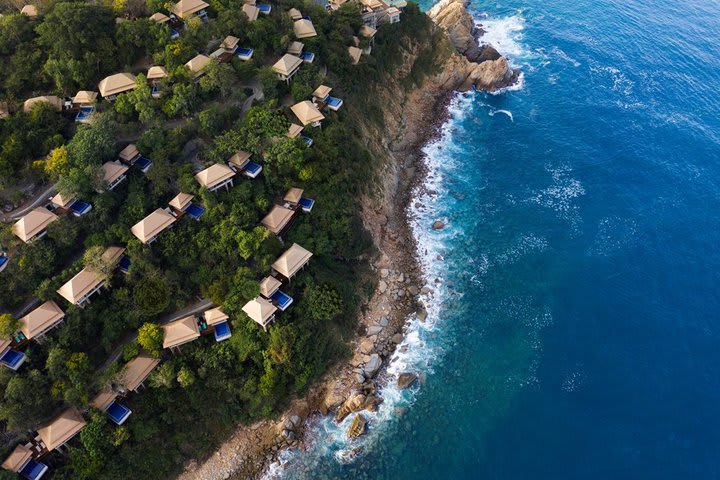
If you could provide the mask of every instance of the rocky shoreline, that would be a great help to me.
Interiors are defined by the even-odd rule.
[[[506,59],[485,48],[479,53],[467,47],[467,33],[476,45],[478,32],[463,0],[446,0],[428,14],[447,33],[452,45],[463,55],[453,54],[446,59],[440,72],[424,80],[422,87],[408,92],[399,100],[393,91],[386,92],[385,131],[382,135],[367,135],[380,140],[371,147],[386,158],[381,177],[385,179],[377,194],[361,198],[363,223],[370,232],[379,253],[371,263],[378,277],[377,290],[359,314],[358,336],[352,343],[354,357],[333,367],[312,386],[305,398],[294,400],[281,418],[262,420],[250,426],[239,427],[214,455],[202,463],[188,462],[178,480],[216,480],[232,478],[259,478],[286,447],[304,449],[303,436],[308,417],[333,413],[338,422],[349,415],[356,415],[350,435],[360,435],[367,421],[359,412],[374,409],[381,401],[375,379],[404,337],[404,329],[410,317],[424,321],[427,313],[419,296],[428,294],[432,299],[433,287],[423,279],[416,253],[416,244],[410,227],[408,207],[415,189],[426,175],[422,147],[436,138],[447,117],[447,105],[454,92],[467,90],[473,87],[493,91],[512,85],[517,80],[519,72],[510,69]],[[422,377],[422,372],[404,372],[397,380],[401,388],[409,387]],[[427,228],[444,228],[436,222]]]

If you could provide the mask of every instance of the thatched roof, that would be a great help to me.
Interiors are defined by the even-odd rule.
[[[44,303],[23,317],[19,319],[21,331],[27,339],[31,339],[43,333],[64,319],[65,314],[59,306],[51,300]]]
[[[285,54],[273,65],[272,69],[277,73],[286,77],[291,75],[302,65],[303,61],[302,59],[294,55],[289,54]]]
[[[73,437],[84,427],[86,423],[79,412],[74,408],[69,408],[62,413],[48,424],[42,427],[37,430],[38,435],[48,450],[52,451],[65,443]]]
[[[305,38],[315,37],[317,34],[313,24],[310,20],[303,18],[294,22],[294,32],[296,37],[300,39]]]
[[[294,244],[285,252],[272,264],[272,268],[286,278],[290,279],[293,276],[309,261],[312,256],[312,253],[297,244]]]
[[[151,240],[160,233],[172,225],[177,219],[176,217],[163,209],[159,208],[153,212],[131,228],[132,233],[143,243],[146,243]]]
[[[99,92],[102,97],[106,97],[118,94],[126,91],[133,90],[136,86],[136,81],[135,76],[131,73],[116,73],[118,74],[111,75],[103,79],[98,85]]]
[[[310,100],[306,100],[292,106],[291,109],[298,119],[304,125],[306,125],[321,121],[325,118],[324,116]]]
[[[26,243],[46,229],[48,225],[58,219],[57,215],[43,207],[37,207],[24,216],[12,226],[13,233]]]

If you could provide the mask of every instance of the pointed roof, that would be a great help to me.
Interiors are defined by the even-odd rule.
[[[294,244],[285,252],[272,264],[272,268],[286,278],[289,279],[307,263],[312,256],[312,253],[297,244]]]
[[[110,161],[103,164],[103,179],[105,183],[110,184],[116,181],[120,177],[126,173],[129,167],[117,161]]]
[[[197,78],[203,74],[204,70],[210,63],[212,61],[211,58],[203,54],[198,54],[185,64],[185,65],[190,71],[193,74],[194,78]]]
[[[205,311],[203,315],[205,322],[209,325],[215,325],[226,321],[229,317],[222,309],[221,307],[218,307]]]
[[[175,347],[200,337],[199,329],[196,317],[193,315],[168,323],[162,327],[164,332],[163,348],[168,348]]]
[[[274,205],[270,212],[265,216],[261,222],[271,233],[278,234],[286,227],[292,218],[295,212],[292,210],[282,206]]]
[[[325,118],[324,116],[310,100],[306,100],[292,106],[291,109],[298,119],[304,125],[306,125],[321,121]]]
[[[201,187],[211,188],[220,184],[231,178],[235,175],[235,171],[234,171],[226,165],[217,163],[194,175]]]
[[[351,47],[348,47],[348,53],[351,58],[353,64],[355,65],[359,63],[361,55],[362,55],[362,50],[357,47],[353,46],[349,46]]]
[[[76,305],[89,293],[99,286],[105,279],[104,275],[85,268],[77,274],[57,290],[57,293],[71,303]]]
[[[49,300],[38,307],[23,317],[19,319],[21,331],[27,339],[31,339],[41,334],[60,322],[64,318],[65,314],[61,308],[53,301]]]
[[[309,19],[302,18],[294,22],[294,32],[296,37],[300,39],[305,38],[315,37],[317,34],[313,24]]]
[[[297,41],[293,41],[289,46],[287,52],[288,53],[294,55],[299,55],[302,51],[304,47],[303,43]]]
[[[332,90],[332,88],[328,86],[324,85],[320,85],[320,86],[316,88],[314,92],[312,94],[313,97],[315,97],[323,99],[329,95]]]
[[[294,55],[288,53],[283,55],[272,67],[273,71],[281,75],[288,76],[292,74],[302,65],[303,61],[302,59]]]
[[[175,208],[181,211],[189,204],[194,197],[194,195],[189,194],[181,192],[172,199],[169,203],[170,206]]]
[[[90,404],[91,407],[99,410],[104,411],[108,408],[117,397],[118,394],[109,388],[105,388],[94,398]]]
[[[111,262],[116,263],[114,262],[119,262],[120,257],[122,256],[126,249],[124,247],[114,246],[109,246],[100,257],[105,261]]]
[[[168,16],[160,12],[157,12],[150,16],[149,19],[150,20],[160,24],[163,24],[169,21],[170,19]]]
[[[250,22],[256,21],[260,12],[259,8],[257,6],[250,4],[244,4],[242,8],[242,10],[247,16]]]
[[[142,353],[128,362],[125,366],[119,380],[119,384],[128,390],[134,391],[142,384],[156,366],[159,364],[160,360],[152,357],[144,353]]]
[[[29,5],[25,5],[21,10],[21,13],[30,17],[36,17],[38,14],[38,10],[36,6],[28,4]]]
[[[288,189],[283,199],[283,200],[290,203],[297,204],[300,200],[304,191],[303,189],[295,187]]]
[[[27,447],[23,445],[18,445],[5,460],[2,464],[3,469],[18,473],[32,457],[32,451]]]
[[[209,7],[209,4],[201,0],[181,0],[173,6],[172,11],[174,14],[183,19],[187,18],[191,16],[199,11]]]
[[[277,307],[264,298],[260,297],[256,297],[256,298],[246,303],[241,309],[254,321],[264,327],[269,321],[276,311]]]
[[[13,340],[7,339],[0,339],[0,354],[7,348],[11,345],[12,341]]]
[[[78,104],[89,104],[95,102],[99,93],[92,91],[84,91],[80,90],[75,96],[72,100],[73,103]]]
[[[228,162],[241,168],[244,168],[250,159],[252,154],[248,152],[240,150],[228,159]]]
[[[75,200],[75,198],[71,196],[64,197],[60,192],[51,198],[51,203],[61,208],[65,208]]]
[[[106,97],[114,95],[134,89],[136,86],[136,81],[135,76],[131,73],[124,72],[111,75],[103,79],[98,85],[99,92],[102,97]]]
[[[239,38],[231,35],[227,35],[220,45],[220,47],[225,49],[228,50],[232,50],[236,48],[239,42]]]
[[[299,136],[303,129],[303,127],[297,124],[293,123],[292,122],[286,134],[287,138],[295,138]]]
[[[168,72],[164,66],[153,66],[148,69],[147,76],[147,80],[155,80],[165,78],[168,76]]]
[[[282,282],[272,276],[269,275],[260,282],[260,294],[264,297],[269,298],[282,286]]]
[[[177,218],[162,208],[159,208],[153,212],[131,228],[131,232],[143,243],[146,243],[170,226],[177,220]]]
[[[63,104],[63,100],[56,96],[40,96],[38,97],[34,97],[26,100],[23,105],[23,112],[30,112],[34,106],[38,104],[45,103],[49,104],[57,110],[59,111],[62,110]]]
[[[86,423],[78,411],[74,408],[69,408],[62,413],[48,424],[38,429],[37,433],[49,451],[51,451],[65,443],[78,433],[85,425]]]
[[[58,219],[59,217],[45,208],[41,207],[37,207],[24,216],[12,226],[13,233],[26,243],[46,229],[48,225]]]
[[[131,143],[122,149],[118,155],[120,159],[129,162],[136,158],[140,153],[136,145]]]
[[[288,11],[288,14],[292,20],[298,20],[302,18],[302,14],[298,9],[294,8],[290,8]]]
[[[368,25],[364,25],[360,28],[359,33],[360,35],[367,38],[371,38],[374,37],[378,30]]]

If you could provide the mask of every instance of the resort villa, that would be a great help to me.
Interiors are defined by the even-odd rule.
[[[296,74],[303,62],[301,58],[291,54],[287,53],[273,65],[272,69],[278,76],[279,80],[284,81],[289,83],[290,79]]]
[[[102,273],[93,271],[87,268],[86,267],[57,290],[58,294],[74,305],[81,307],[88,303],[90,297],[101,290],[105,283],[107,277],[111,272]],[[102,255],[102,260],[110,265],[117,265],[125,249],[121,247],[108,247]]]
[[[129,144],[121,150],[118,156],[120,160],[128,165],[139,167],[143,174],[147,172],[152,164],[152,160],[145,157],[140,153],[135,144]]]
[[[209,4],[201,0],[181,0],[173,6],[172,13],[182,20],[186,22],[194,17],[198,17],[204,20],[207,18],[207,14],[206,10],[209,6]]]
[[[293,21],[296,21],[302,19],[302,14],[298,9],[294,8],[290,8],[288,11],[288,14]]]
[[[272,269],[283,279],[288,281],[305,266],[312,256],[312,253],[297,244],[293,244],[290,248],[281,255],[272,265]]]
[[[53,209],[58,214],[62,215],[67,213],[71,213],[75,216],[79,217],[90,211],[93,207],[88,203],[80,200],[76,200],[73,196],[63,196],[60,192],[50,199],[49,209]]]
[[[123,369],[119,381],[120,390],[124,392],[129,391],[137,392],[147,378],[160,362],[160,360],[152,357],[144,353],[142,353],[128,362]]]
[[[205,70],[211,62],[213,60],[207,56],[202,54],[198,54],[186,63],[184,67],[187,67],[191,74],[193,78],[197,81],[206,73]]]
[[[136,80],[134,75],[130,73],[119,73],[112,75],[105,78],[97,85],[101,96],[107,100],[112,101],[116,98],[118,94],[132,90],[136,88]]]
[[[165,67],[161,66],[153,66],[148,69],[147,75],[147,79],[151,87],[151,94],[154,98],[158,98],[162,96],[162,92],[159,87],[160,82],[164,79],[168,77],[168,73]]]
[[[193,195],[181,192],[177,195],[169,202],[169,206],[172,207],[175,216],[179,218],[187,214],[194,219],[198,220],[206,210],[202,206],[192,203]]]
[[[175,222],[178,219],[168,211],[162,208],[158,208],[131,228],[131,232],[144,244],[149,244],[156,240],[157,236],[165,230],[171,227]]]
[[[214,333],[215,339],[217,342],[230,338],[231,334],[230,328],[228,320],[229,318],[227,314],[223,311],[221,307],[217,307],[206,311],[203,314],[203,328],[206,328]]]
[[[363,53],[361,49],[357,47],[353,46],[349,46],[348,49],[348,53],[351,59],[351,63],[356,66],[359,62],[362,54]]]
[[[263,327],[264,330],[267,330],[267,326],[274,318],[277,307],[265,298],[259,296],[254,299],[246,303],[241,309],[254,321]]]
[[[51,106],[58,111],[62,111],[64,105],[64,101],[60,97],[54,96],[41,96],[28,99],[23,103],[23,112],[30,112],[36,104],[47,104]]]
[[[177,348],[184,344],[194,340],[200,337],[200,334],[198,322],[195,316],[191,315],[181,319],[174,321],[162,326],[163,332],[163,348],[168,348],[172,349]]]
[[[112,190],[126,179],[127,175],[126,174],[129,168],[128,166],[123,164],[118,161],[110,161],[103,164],[103,181],[107,190]]]
[[[58,449],[64,445],[80,432],[86,423],[79,412],[73,408],[68,408],[52,421],[37,430],[37,436],[35,439],[38,446],[48,452]]]
[[[287,50],[287,53],[292,55],[299,56],[302,52],[304,47],[303,43],[296,41],[292,41]]]
[[[18,445],[11,453],[2,464],[2,468],[11,472],[17,473],[22,477],[28,480],[39,480],[48,470],[47,466],[37,461],[33,457],[37,454],[31,449],[32,444]]]
[[[277,205],[274,205],[269,213],[262,219],[261,224],[269,230],[272,233],[280,237],[285,230],[286,230],[296,212],[292,209]]]
[[[325,117],[318,109],[315,104],[308,100],[306,100],[296,104],[291,107],[292,111],[303,126],[311,125],[315,127],[320,126],[320,123]]]
[[[294,187],[289,189],[283,199],[286,207],[296,208],[300,208],[307,213],[311,212],[314,206],[315,200],[303,196],[304,190],[300,188]]]
[[[35,239],[43,237],[47,232],[48,225],[58,219],[59,217],[47,209],[42,207],[37,207],[24,216],[13,225],[12,229],[13,233],[25,243],[29,243]]]
[[[245,3],[242,8],[242,10],[248,18],[250,22],[254,22],[259,17],[260,10],[257,6],[253,4]]]
[[[206,188],[211,192],[215,191],[223,187],[229,188],[228,185],[233,186],[233,177],[235,176],[236,172],[225,164],[217,163],[195,174],[195,177],[201,187]]]
[[[313,24],[310,20],[305,18],[300,19],[295,21],[293,27],[296,38],[301,39],[315,37],[317,34]]]
[[[63,311],[54,301],[49,300],[19,319],[20,327],[20,333],[23,337],[22,340],[36,340],[41,341],[46,334],[61,323],[65,316]]]
[[[250,161],[251,155],[249,152],[239,151],[228,159],[228,166],[235,171],[239,172],[250,178],[255,178],[262,172],[262,166],[254,162]]]
[[[132,412],[128,407],[119,403],[117,399],[118,394],[110,388],[106,388],[97,395],[90,404],[91,407],[106,413],[111,420],[118,425],[121,425],[128,419]]]
[[[25,354],[12,348],[13,341],[9,339],[0,339],[0,365],[1,365],[13,371],[17,371],[27,358]]]

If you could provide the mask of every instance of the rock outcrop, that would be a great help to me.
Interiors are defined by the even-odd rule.
[[[480,45],[478,40],[484,32],[476,26],[473,18],[467,11],[466,7],[470,0],[443,0],[434,6],[428,13],[429,17],[439,26],[445,30],[454,48],[470,62],[465,69],[466,77],[460,88],[464,90],[470,89],[473,85],[479,89],[492,91],[512,85],[517,81],[520,71],[511,69],[506,58],[500,55],[496,49],[488,45]]]
[[[357,414],[349,428],[347,433],[348,437],[353,438],[359,437],[365,433],[366,427],[368,422],[366,418],[361,414]]]

